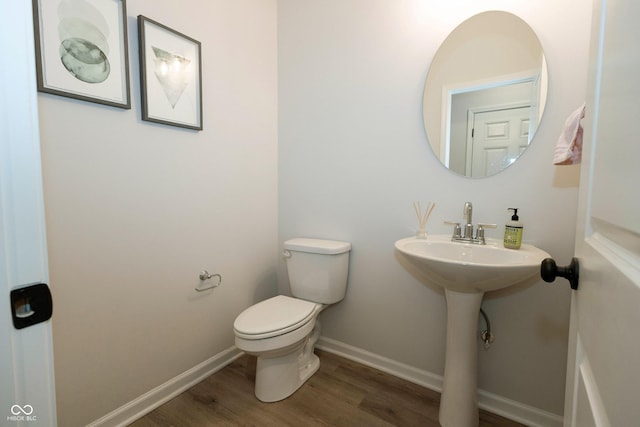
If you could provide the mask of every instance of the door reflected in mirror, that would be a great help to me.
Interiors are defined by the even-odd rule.
[[[514,163],[526,149],[532,141],[543,113],[546,97],[548,76],[544,55],[537,37],[531,28],[517,16],[506,12],[490,11],[475,16],[462,23],[447,37],[434,58],[426,80],[423,103],[423,115],[427,136],[434,153],[446,167],[452,171],[468,177],[482,177],[494,175]]]

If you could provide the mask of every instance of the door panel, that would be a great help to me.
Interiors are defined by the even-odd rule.
[[[633,125],[640,113],[640,91],[636,78],[640,71],[640,52],[635,45],[640,33],[637,23],[640,18],[640,3],[635,0],[596,0],[594,4],[594,18],[584,146],[576,241],[576,254],[581,263],[579,290],[572,295],[571,326],[565,416],[565,426],[625,426],[638,425],[640,410],[638,399],[640,392],[640,342],[637,338],[640,324],[640,200],[636,186],[640,179],[640,168],[637,163],[640,147],[633,132]]]
[[[604,39],[602,45],[602,55],[599,104],[600,116],[597,134],[598,142],[595,146],[595,155],[598,160],[593,167],[593,197],[592,216],[620,227],[626,232],[640,233],[640,219],[637,214],[638,210],[637,184],[640,178],[639,162],[640,154],[636,125],[640,114],[638,79],[640,75],[640,52],[638,52],[640,3],[632,0],[606,0],[606,5]],[[621,191],[625,196],[621,197]]]
[[[513,108],[473,113],[471,138],[472,142],[471,155],[467,165],[472,169],[467,171],[467,176],[482,177],[494,174],[500,171],[517,159],[528,145],[529,139],[530,107]]]

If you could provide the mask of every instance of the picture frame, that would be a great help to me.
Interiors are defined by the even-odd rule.
[[[196,40],[142,15],[138,15],[138,22],[142,109],[142,120],[200,131],[203,129],[201,43]]]
[[[34,25],[37,88],[40,92],[127,109],[131,109],[128,48],[126,0],[32,0]]]

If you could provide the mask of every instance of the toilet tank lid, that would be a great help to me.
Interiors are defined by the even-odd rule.
[[[284,249],[301,252],[324,254],[340,254],[351,250],[351,245],[349,242],[330,240],[307,238],[294,238],[284,242]]]

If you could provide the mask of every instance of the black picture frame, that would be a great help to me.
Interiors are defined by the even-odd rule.
[[[201,43],[160,23],[139,14],[138,23],[142,110],[142,120],[200,131],[203,129]]]
[[[86,0],[82,1],[46,0],[32,0],[34,28],[37,88],[40,92],[127,109],[131,109],[130,90],[126,0]]]

